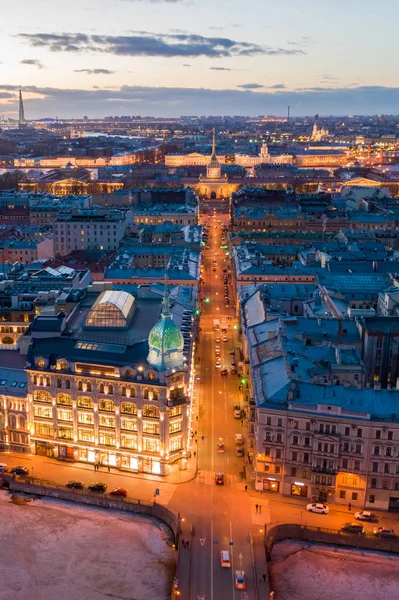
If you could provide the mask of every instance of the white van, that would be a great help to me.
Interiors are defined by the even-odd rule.
[[[221,562],[221,566],[224,567],[230,568],[231,566],[230,555],[228,551],[221,551],[220,556]]]
[[[244,443],[243,435],[239,433],[237,434],[235,434],[235,445],[238,446],[242,446]]]

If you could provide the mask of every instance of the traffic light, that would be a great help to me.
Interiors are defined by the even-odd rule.
[[[242,378],[241,380],[241,384],[244,385],[246,385],[247,382],[245,378]]]
[[[209,303],[210,302],[210,298],[208,297],[206,297],[205,300],[206,303]]]
[[[202,312],[198,309],[196,309],[195,313],[197,314],[195,315],[200,315],[201,313]]]
[[[237,330],[238,328],[238,324],[236,324],[233,326],[234,330]]]

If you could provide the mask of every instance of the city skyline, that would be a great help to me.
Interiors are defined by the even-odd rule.
[[[249,0],[243,5],[237,1],[222,0],[216,5],[209,0],[115,0],[112,8],[118,19],[109,21],[107,0],[87,0],[83,6],[75,0],[57,10],[57,25],[53,23],[52,3],[48,0],[40,0],[33,6],[25,1],[17,21],[11,13],[4,16],[4,59],[0,67],[0,113],[12,118],[18,115],[17,97],[19,88],[23,87],[27,117],[99,117],[115,114],[134,114],[172,116],[187,114],[270,114],[285,115],[288,103],[294,116],[317,114],[326,115],[398,113],[399,89],[390,61],[397,48],[394,26],[399,9],[393,1],[385,0],[382,8],[369,1],[352,0],[350,5],[332,7],[323,1],[308,0],[304,9],[293,0],[287,0],[283,7],[257,0]],[[384,45],[365,44],[384,28]]]

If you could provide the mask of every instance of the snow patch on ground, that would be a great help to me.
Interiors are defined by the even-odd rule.
[[[399,556],[389,554],[317,544],[292,540],[274,544],[272,553],[273,559],[269,565],[271,588],[275,593],[275,600],[383,600],[399,598]]]
[[[139,600],[166,600],[169,596],[175,568],[175,552],[166,544],[167,536],[158,523],[148,518],[120,512],[113,512],[50,499],[40,499],[23,506],[12,504],[7,492],[0,492],[0,600],[102,600],[106,599]]]

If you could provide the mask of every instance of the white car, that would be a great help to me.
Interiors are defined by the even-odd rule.
[[[329,510],[329,508],[326,504],[320,503],[311,503],[307,505],[307,510],[314,513],[321,514],[328,514]]]

